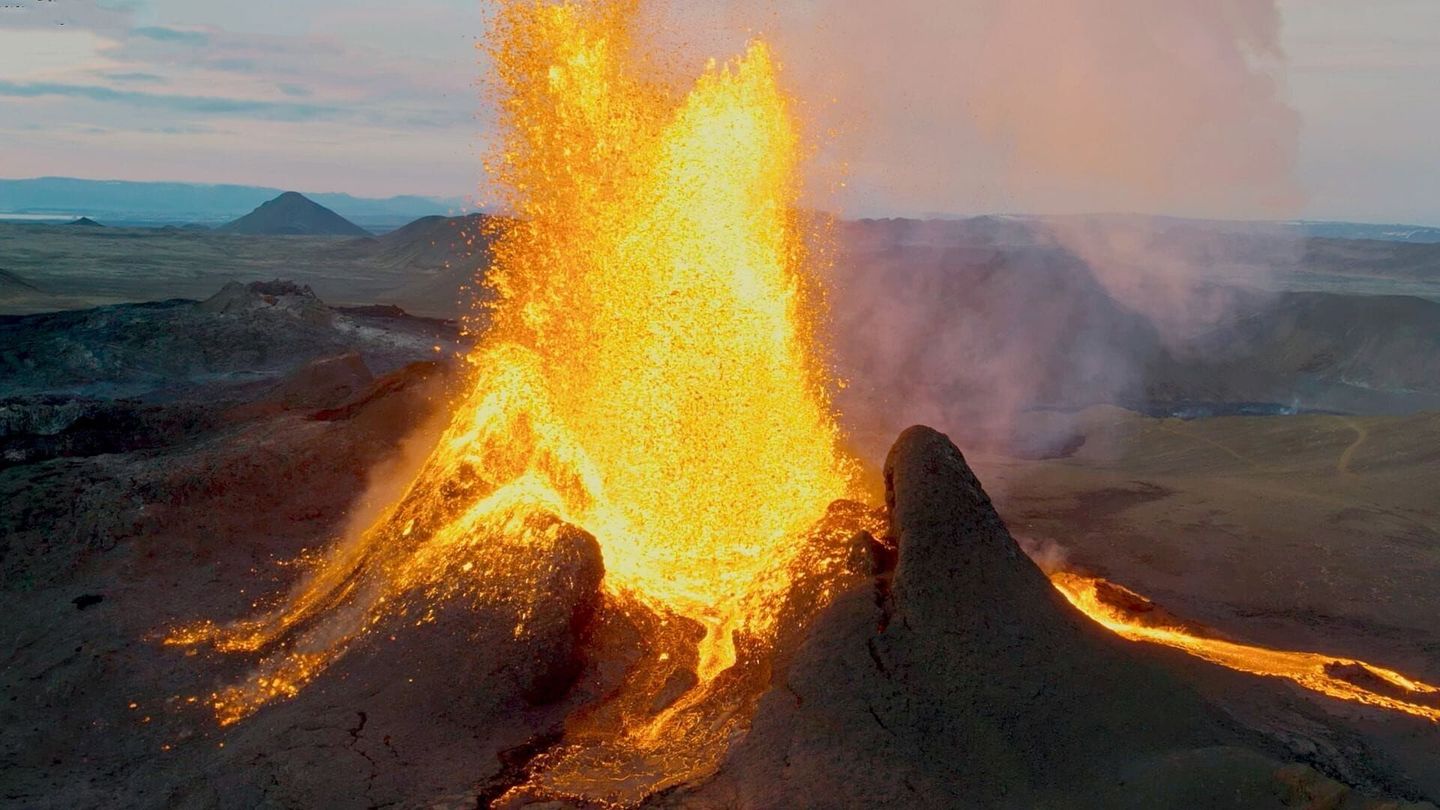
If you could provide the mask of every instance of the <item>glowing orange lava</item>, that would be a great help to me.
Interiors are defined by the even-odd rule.
[[[1121,591],[1134,599],[1145,600],[1103,580],[1068,572],[1050,573],[1051,583],[1074,606],[1106,628],[1127,639],[1166,645],[1228,668],[1256,675],[1283,678],[1310,690],[1339,699],[1366,704],[1440,722],[1440,688],[1414,680],[1394,671],[1353,659],[1308,652],[1276,650],[1199,635],[1192,630],[1169,622],[1151,623],[1101,595],[1103,590]]]
[[[733,63],[712,63],[686,88],[658,69],[632,42],[633,2],[502,2],[493,37],[504,145],[487,167],[514,215],[500,221],[487,282],[494,290],[487,331],[468,360],[474,381],[443,436],[405,495],[360,536],[344,543],[273,613],[224,627],[207,624],[173,633],[170,642],[266,654],[257,673],[212,700],[222,722],[234,722],[272,699],[291,695],[386,616],[415,613],[461,594],[483,600],[523,599],[527,572],[545,566],[555,524],[534,518],[550,515],[591,532],[602,547],[607,589],[702,624],[707,630],[694,666],[703,684],[735,662],[734,633],[766,637],[805,531],[852,488],[852,463],[838,451],[838,434],[827,394],[830,381],[815,344],[816,303],[808,296],[806,228],[797,211],[799,143],[790,103],[777,84],[771,52],[758,41]]]
[[[733,64],[710,64],[687,92],[674,93],[660,77],[645,77],[629,38],[633,3],[592,4],[515,2],[502,7],[497,58],[506,93],[501,108],[510,139],[492,170],[519,222],[501,233],[490,278],[501,293],[490,334],[475,358],[485,398],[506,390],[507,402],[465,406],[476,422],[452,443],[452,453],[485,446],[487,466],[502,462],[537,488],[537,501],[599,538],[611,587],[628,589],[714,627],[714,653],[701,665],[707,678],[730,663],[729,630],[766,621],[758,606],[785,584],[766,575],[781,570],[798,549],[794,538],[848,490],[847,464],[836,454],[836,430],[825,393],[824,371],[814,359],[811,309],[800,277],[806,249],[796,216],[798,140],[788,101],[776,84],[771,53],[758,42]],[[516,441],[515,421],[523,420],[536,441]]]
[[[436,607],[463,602],[513,607],[515,638],[535,632],[535,591],[558,575],[553,550],[581,526],[603,551],[607,611],[646,633],[644,659],[626,673],[627,685],[567,723],[565,742],[546,752],[519,791],[623,805],[637,803],[657,790],[712,773],[771,683],[768,640],[814,616],[835,592],[865,575],[848,557],[856,529],[881,530],[862,504],[831,504],[855,492],[853,462],[842,453],[828,394],[831,381],[816,335],[819,318],[808,219],[797,213],[801,140],[771,52],[758,41],[732,62],[708,64],[698,76],[679,81],[634,42],[635,1],[503,0],[491,40],[504,142],[487,166],[511,213],[494,233],[487,328],[468,360],[469,384],[442,436],[403,494],[368,528],[338,543],[274,611],[227,625],[206,623],[176,631],[168,642],[257,655],[253,673],[209,697],[221,724],[235,723],[271,701],[293,696],[354,644],[380,628],[434,620]],[[1253,648],[1138,624],[1088,594],[1086,580],[1061,575],[1054,582],[1079,608],[1122,636],[1172,645],[1245,672],[1286,677],[1324,693],[1440,720],[1440,709],[1377,693],[1327,674],[1326,665],[1357,665],[1407,694],[1432,695],[1436,689],[1359,662]]]

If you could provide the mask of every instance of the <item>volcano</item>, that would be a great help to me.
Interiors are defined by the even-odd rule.
[[[808,807],[817,796],[836,797],[835,806],[1029,807],[1306,807],[1310,798],[1349,791],[1305,765],[1292,764],[1293,744],[1261,725],[1239,725],[1230,710],[1202,696],[1190,675],[1151,648],[1125,643],[1073,608],[1019,548],[959,450],[939,432],[919,425],[903,432],[890,452],[884,469],[889,534],[898,545],[898,565],[869,588],[849,590],[815,621],[789,667],[760,701],[754,725],[708,783],[672,797],[666,806]]]
[[[370,236],[368,232],[331,210],[296,192],[285,192],[259,206],[248,214],[221,226],[217,230],[234,233],[256,235],[311,235]]]
[[[509,216],[485,219],[490,260],[483,323],[444,417],[408,465],[317,554],[285,592],[254,600],[242,616],[195,617],[164,632],[165,645],[220,668],[213,688],[177,695],[177,706],[211,713],[233,764],[264,749],[270,725],[365,705],[345,732],[395,750],[425,751],[462,729],[473,742],[413,770],[389,767],[391,751],[365,746],[367,804],[380,775],[424,776],[425,784],[393,785],[389,796],[433,795],[490,750],[500,762],[463,802],[508,807],[548,801],[607,807],[648,803],[764,807],[801,805],[1148,806],[1240,798],[1250,807],[1282,786],[1291,750],[1264,722],[1240,722],[1165,652],[1143,646],[1091,619],[1021,552],[960,452],[945,436],[922,426],[904,432],[885,462],[885,507],[867,506],[862,463],[848,452],[831,396],[840,386],[824,344],[827,218],[801,214],[805,142],[775,54],[757,39],[732,59],[694,67],[649,52],[634,2],[500,3],[492,39],[503,141],[488,164]],[[304,290],[232,288],[213,305],[223,316],[303,302]],[[341,399],[367,378],[343,363],[301,387]],[[1297,792],[1328,784],[1320,774],[1299,770]],[[301,203],[275,200],[266,217]]]
[[[913,427],[898,438],[885,464],[883,508],[838,500],[805,539],[776,619],[782,630],[767,643],[738,636],[736,664],[703,683],[696,675],[704,625],[605,588],[604,549],[591,534],[552,517],[533,514],[511,529],[529,562],[509,567],[507,545],[480,546],[449,561],[449,575],[474,584],[421,603],[417,611],[384,615],[338,659],[305,681],[280,679],[264,708],[219,728],[178,695],[156,717],[163,752],[127,777],[137,806],[146,795],[207,805],[334,804],[337,796],[356,796],[355,805],[740,807],[875,806],[1113,808],[1432,807],[1425,804],[1381,804],[1370,795],[1424,796],[1354,728],[1375,720],[1410,730],[1417,757],[1440,755],[1431,723],[1371,706],[1336,713],[1341,703],[1120,637],[1075,608],[1020,549],[958,447],[932,428]],[[313,665],[317,649],[302,631],[278,648],[278,659]],[[351,419],[377,428],[397,409],[366,396]],[[194,668],[197,661],[235,671],[204,651],[166,665],[167,672]],[[142,699],[134,714],[161,711],[162,701]],[[659,730],[662,744],[651,748],[646,732]]]

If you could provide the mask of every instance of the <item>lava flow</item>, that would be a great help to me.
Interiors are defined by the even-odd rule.
[[[460,602],[512,605],[517,639],[534,632],[537,571],[555,571],[555,549],[580,527],[595,538],[603,555],[606,621],[627,622],[644,637],[647,658],[626,673],[627,685],[569,721],[563,742],[541,756],[517,790],[624,804],[713,770],[769,684],[767,652],[773,639],[800,626],[861,569],[847,561],[858,528],[880,531],[874,513],[844,498],[856,492],[855,465],[842,451],[829,396],[832,381],[817,334],[821,305],[816,289],[815,219],[798,214],[801,139],[769,49],[758,41],[734,62],[708,64],[694,81],[679,80],[635,40],[635,2],[508,0],[499,5],[492,40],[504,142],[487,166],[512,216],[499,218],[486,283],[493,289],[485,330],[467,362],[472,375],[448,427],[406,490],[371,526],[338,544],[275,610],[229,625],[206,623],[172,633],[169,643],[259,655],[255,672],[209,698],[221,724],[235,723],[271,701],[293,696],[361,639],[387,628],[431,621],[442,606]],[[1330,694],[1322,656],[1270,652],[1132,624],[1087,597],[1083,582],[1055,582],[1076,605],[1120,635],[1166,643],[1249,673],[1280,674]],[[1351,686],[1345,697],[1416,714],[1421,706]],[[1374,676],[1411,691],[1435,690],[1367,665]]]
[[[1358,660],[1310,652],[1275,650],[1200,634],[1176,621],[1146,619],[1148,613],[1127,609],[1127,605],[1154,608],[1146,599],[1107,581],[1070,572],[1051,572],[1050,581],[1069,602],[1092,619],[1123,638],[1173,647],[1210,662],[1250,674],[1288,679],[1307,689],[1342,700],[1362,703],[1440,722],[1440,687],[1414,680],[1399,673]]]

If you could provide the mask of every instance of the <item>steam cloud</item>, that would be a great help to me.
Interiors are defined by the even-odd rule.
[[[1093,213],[1099,211],[1161,211],[1182,216],[1258,217],[1289,209],[1298,201],[1292,175],[1299,120],[1281,98],[1280,16],[1274,0],[905,0],[877,3],[818,0],[797,4],[760,0],[732,0],[723,19],[699,20],[698,29],[730,33],[723,53],[735,51],[734,41],[758,33],[775,40],[790,82],[810,106],[806,113],[819,131],[833,136],[833,157],[849,162],[848,190],[840,198],[848,214],[951,212]]]
[[[881,212],[1020,212],[1050,216],[973,222],[864,222],[844,224],[833,299],[839,365],[852,383],[839,402],[868,457],[899,427],[925,421],[971,440],[1013,444],[1017,433],[1036,433],[1039,445],[1064,443],[1063,429],[1048,431],[1032,411],[1141,399],[1148,368],[1168,358],[1209,351],[1213,334],[1236,309],[1236,286],[1264,287],[1266,270],[1294,262],[1299,243],[1280,229],[1261,226],[1198,227],[1149,216],[1066,217],[1105,211],[1226,219],[1290,217],[1302,199],[1293,177],[1299,119],[1283,100],[1280,16],[1275,0],[895,0],[884,2],[734,0],[720,10],[655,10],[684,24],[659,27],[710,33],[723,54],[758,33],[776,42],[788,82],[806,103],[802,113],[824,146],[817,161],[822,179],[845,176],[844,188],[820,189],[815,203],[853,217]]]

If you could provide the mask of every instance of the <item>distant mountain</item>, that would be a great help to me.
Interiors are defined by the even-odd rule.
[[[216,224],[231,220],[282,193],[283,189],[265,187],[159,182],[115,181],[46,177],[30,179],[0,179],[0,213],[36,215],[49,214],[62,221],[83,215],[115,224],[177,224],[193,222]],[[383,231],[426,215],[455,213],[466,207],[463,199],[402,196],[379,199],[361,198],[339,193],[306,193],[309,198],[358,224]]]
[[[104,227],[102,224],[88,217],[81,217],[68,223],[70,226],[93,227]]]
[[[296,192],[284,192],[273,199],[263,203],[250,213],[222,226],[216,230],[234,233],[256,235],[317,235],[370,236],[368,232],[331,210]]]
[[[489,249],[491,236],[486,222],[488,215],[472,214],[464,217],[424,217],[378,238],[375,260],[385,266],[403,269],[404,282],[388,292],[388,300],[403,305],[408,311],[451,314],[468,311],[475,295],[485,295],[477,283],[490,263]]]
[[[428,216],[418,219],[379,238],[382,245],[382,255],[396,263],[410,266],[431,267],[443,266],[460,256],[483,252],[488,236],[485,225],[486,214],[471,214],[463,217]],[[480,251],[468,250],[479,247]]]

